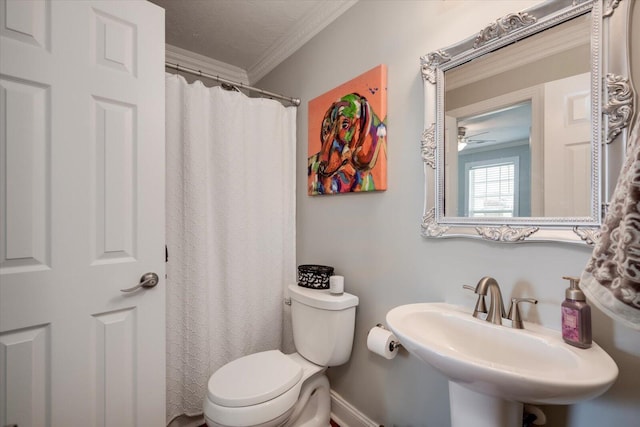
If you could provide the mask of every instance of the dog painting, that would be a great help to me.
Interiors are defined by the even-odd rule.
[[[309,102],[309,125],[308,194],[313,195],[376,191],[386,190],[386,141],[387,137],[386,120],[386,66],[381,65]]]

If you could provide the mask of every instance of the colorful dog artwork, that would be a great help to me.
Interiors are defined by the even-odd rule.
[[[346,83],[314,99],[309,102],[308,177],[308,194],[313,195],[386,190],[386,108],[387,92],[386,83],[387,71],[385,65],[380,65]]]

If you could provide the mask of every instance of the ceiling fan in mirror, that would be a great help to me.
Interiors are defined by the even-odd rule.
[[[489,131],[485,131],[477,133],[476,134],[467,136],[466,133],[468,128],[464,126],[458,126],[457,133],[458,137],[457,138],[458,147],[458,151],[461,151],[470,145],[486,143],[487,142],[495,142],[495,139],[477,139],[478,136],[484,135],[489,133]]]

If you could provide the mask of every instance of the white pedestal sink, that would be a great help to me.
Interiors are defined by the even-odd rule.
[[[560,333],[525,321],[525,329],[513,329],[508,326],[500,326],[472,317],[471,312],[463,308],[443,303],[422,303],[399,306],[389,311],[386,317],[387,324],[408,351],[445,374],[450,379],[450,398],[452,427],[522,427],[522,403],[569,404],[598,396],[606,391],[617,378],[618,368],[610,356],[595,343],[588,349],[579,349],[564,343]]]

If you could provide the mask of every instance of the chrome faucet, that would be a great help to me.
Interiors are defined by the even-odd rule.
[[[489,291],[490,301],[487,313],[486,321],[499,325],[502,325],[502,318],[506,317],[506,314],[500,288],[496,280],[492,277],[486,276],[481,279],[476,286],[475,293],[481,296],[486,296]]]
[[[508,315],[508,319],[512,321],[512,328],[519,329],[524,329],[524,325],[521,316],[518,305],[523,302],[537,304],[538,302],[535,298],[512,298],[510,303]]]
[[[474,309],[473,313],[473,317],[480,318],[482,317],[482,314],[486,314],[487,310],[485,302],[485,297],[482,295],[478,295],[476,303]],[[463,285],[463,288],[469,290],[473,292],[475,292],[475,287],[468,285]]]

